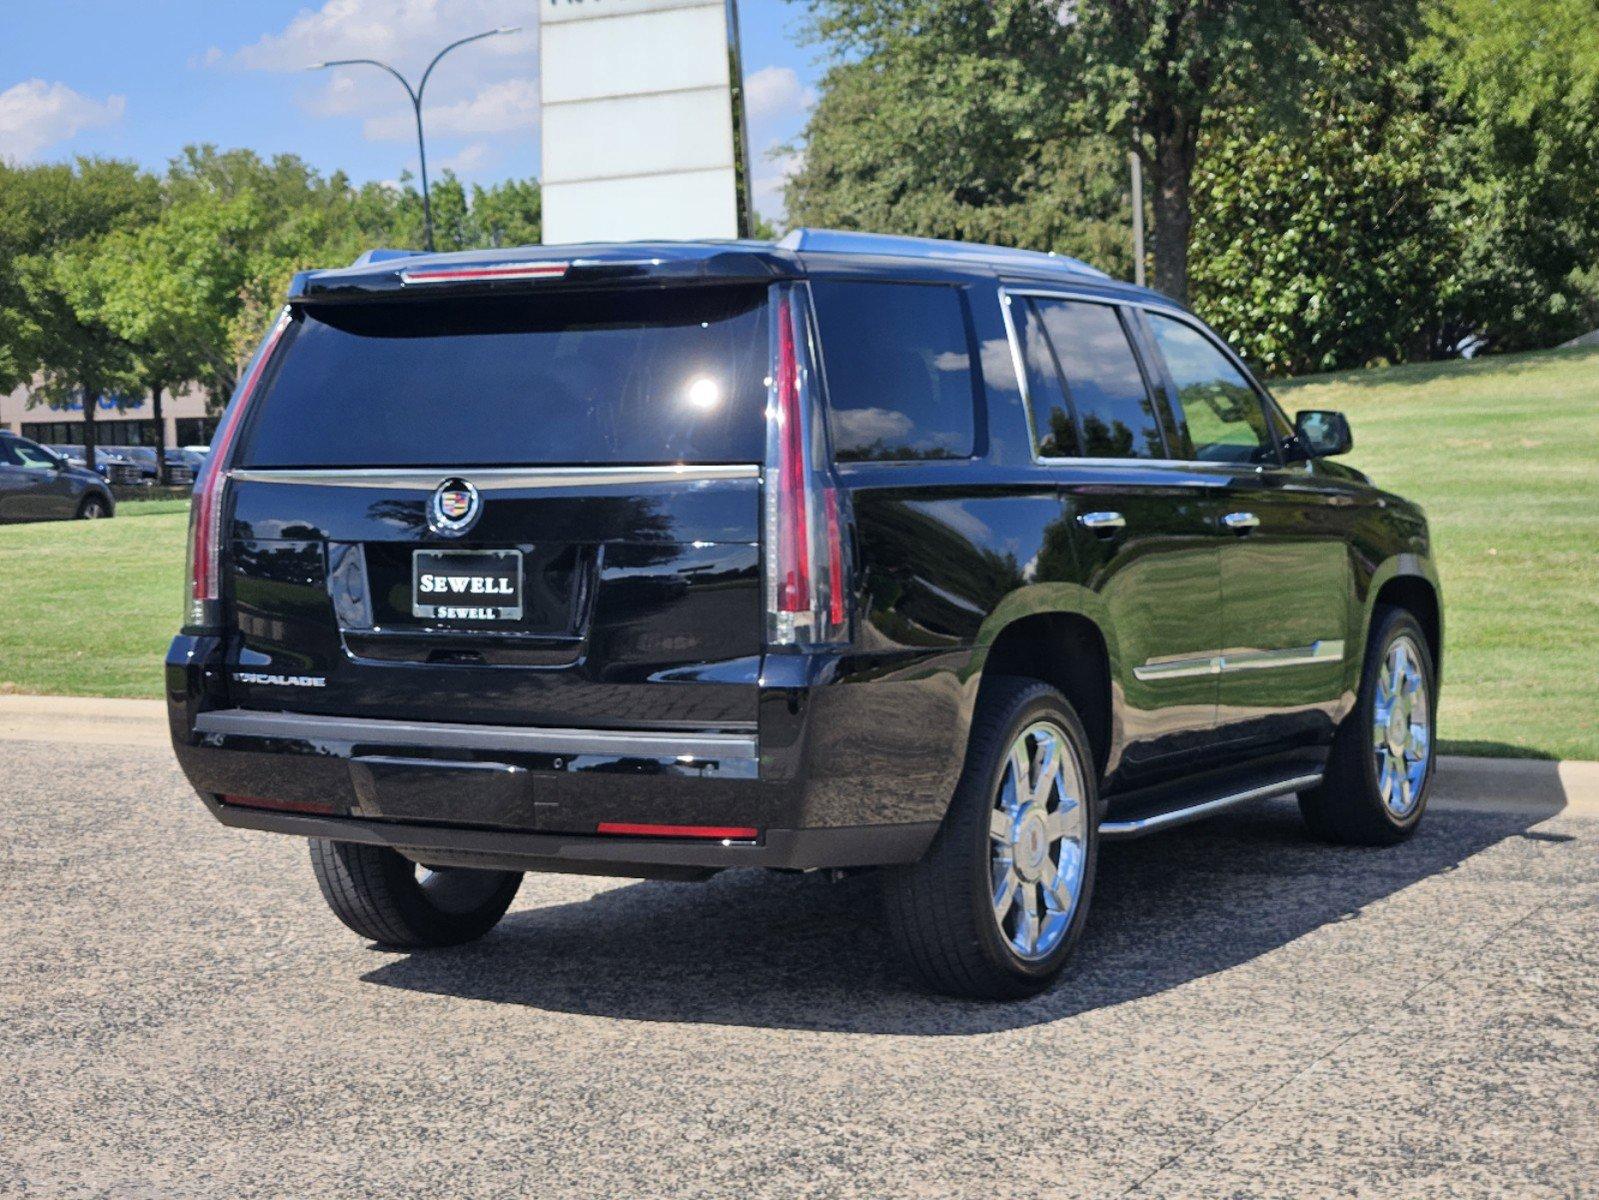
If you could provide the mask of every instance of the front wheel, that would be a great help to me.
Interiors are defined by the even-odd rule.
[[[930,988],[953,995],[981,999],[1018,999],[1041,991],[1058,976],[1081,934],[1087,916],[1097,860],[1097,789],[1088,740],[1076,713],[1061,692],[1039,681],[1006,677],[985,685],[973,725],[966,765],[942,827],[924,860],[883,873],[885,911],[890,934],[907,964]]]
[[[497,924],[517,893],[522,877],[518,872],[420,866],[388,847],[310,838],[310,858],[323,898],[342,922],[361,936],[391,948],[414,949],[455,945],[478,939]]]
[[[1393,845],[1411,836],[1423,817],[1434,766],[1433,736],[1436,714],[1436,675],[1427,639],[1415,617],[1404,609],[1383,607],[1374,612],[1360,688],[1355,707],[1337,733],[1322,784],[1298,798],[1307,826],[1322,839],[1348,845]]]
[[[106,503],[101,497],[92,495],[85,498],[80,505],[77,514],[78,519],[94,520],[110,516],[110,510]]]

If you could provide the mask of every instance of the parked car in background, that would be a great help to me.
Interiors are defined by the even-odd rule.
[[[166,451],[166,457],[169,468],[169,482],[178,486],[191,486],[198,477],[205,460],[204,455],[185,448],[168,447]]]
[[[190,606],[167,660],[167,695],[177,758],[206,805],[224,824],[307,836],[322,894],[343,923],[376,942],[409,949],[466,942],[495,925],[529,870],[691,880],[731,867],[840,871],[879,867],[887,925],[907,964],[933,988],[970,997],[1025,997],[1058,975],[1087,919],[1101,841],[1142,836],[1267,797],[1295,795],[1312,832],[1342,844],[1394,845],[1422,822],[1431,774],[1443,620],[1428,526],[1421,509],[1335,461],[1353,441],[1339,413],[1285,414],[1222,339],[1179,303],[1065,258],[990,247],[799,230],[781,242],[535,248],[420,257],[304,274],[226,414],[192,508]]]
[[[121,486],[139,486],[146,482],[143,465],[128,455],[126,447],[97,446],[95,450],[95,469],[111,484]]]
[[[35,442],[7,432],[0,432],[0,522],[15,522],[78,518],[93,519],[114,516],[115,504],[107,482],[96,473],[72,463]]]

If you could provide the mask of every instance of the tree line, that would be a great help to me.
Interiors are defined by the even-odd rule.
[[[159,176],[126,161],[85,158],[70,164],[8,165],[0,161],[0,393],[27,384],[30,405],[58,407],[82,403],[91,466],[97,401],[120,408],[148,396],[161,440],[162,399],[174,390],[198,385],[218,408],[226,400],[296,270],[343,265],[373,246],[422,246],[422,197],[410,183],[353,185],[341,172],[324,176],[293,154],[264,159],[250,151],[189,147]],[[441,251],[539,242],[542,203],[537,182],[525,179],[468,188],[447,172],[431,189],[436,244]]]
[[[1189,303],[1268,373],[1292,374],[1550,345],[1599,326],[1599,10],[1591,0],[795,0],[809,8],[809,33],[829,62],[808,126],[792,148],[804,161],[786,188],[790,222],[995,242],[1076,254],[1126,278],[1133,272],[1127,153],[1138,155],[1148,182],[1152,286]]]

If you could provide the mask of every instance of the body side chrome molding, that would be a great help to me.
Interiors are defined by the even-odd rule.
[[[298,713],[230,709],[199,713],[194,722],[195,733],[298,740],[343,742],[374,746],[417,747],[541,753],[609,755],[644,758],[686,758],[729,761],[758,759],[758,740],[753,734],[679,734],[666,732],[478,725],[330,716]]]
[[[1259,786],[1191,805],[1137,818],[1100,822],[1099,831],[1101,836],[1109,840],[1132,839],[1204,818],[1250,802],[1296,792],[1320,784],[1324,774],[1318,771]]]
[[[431,491],[450,478],[467,479],[480,491],[620,486],[659,483],[701,483],[734,480],[759,480],[762,468],[755,464],[715,464],[690,466],[566,467],[524,468],[351,468],[347,469],[239,468],[228,473],[232,481],[280,484]]]
[[[1204,675],[1335,662],[1343,660],[1346,642],[1342,639],[1317,640],[1308,646],[1269,650],[1237,650],[1216,654],[1152,661],[1134,668],[1134,677],[1140,681],[1147,682]]]

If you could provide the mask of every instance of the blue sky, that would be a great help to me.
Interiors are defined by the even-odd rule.
[[[485,182],[537,174],[537,56],[535,35],[538,0],[251,0],[62,0],[52,3],[0,0],[0,157],[21,162],[63,160],[82,153],[126,157],[158,170],[188,142],[298,154],[322,170],[344,169],[356,180],[391,180],[417,164],[409,107],[398,84],[373,68],[307,73],[299,68],[323,58],[356,56],[384,58],[414,77],[438,47],[458,36],[504,25],[523,25],[529,32],[456,50],[436,71],[427,93],[429,170],[450,166],[467,181]],[[770,152],[801,129],[818,72],[815,48],[797,44],[803,7],[787,0],[739,0],[745,72],[749,85],[758,208],[776,214],[784,162]]]

